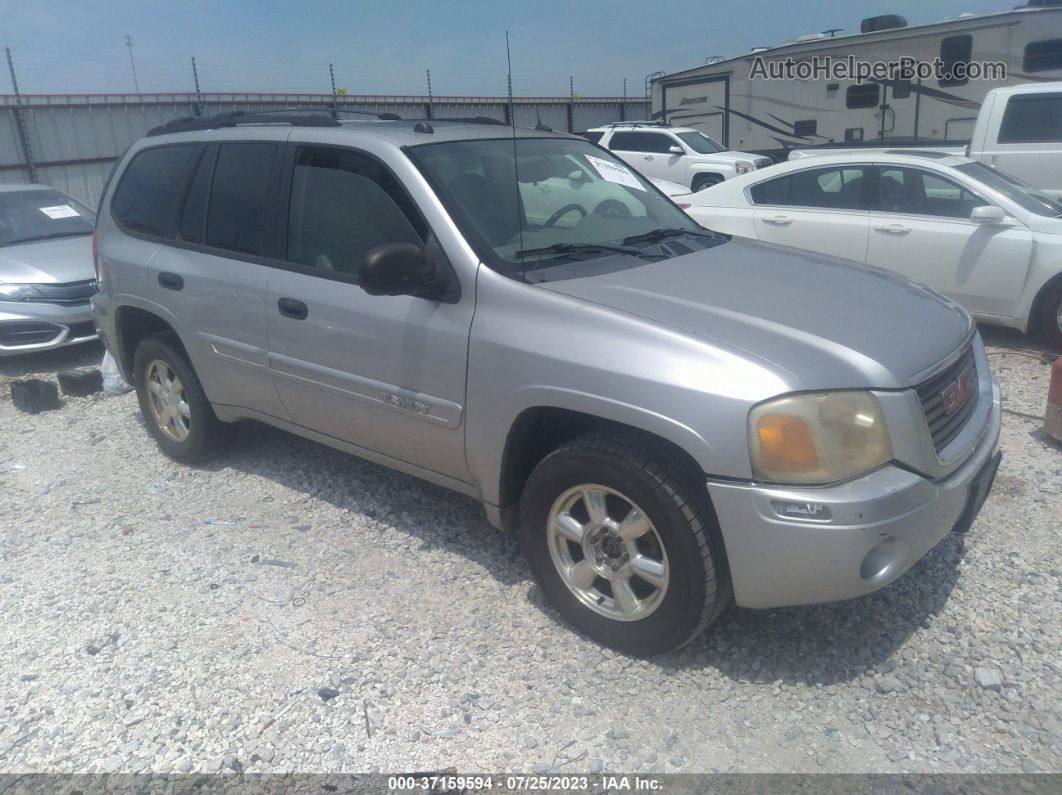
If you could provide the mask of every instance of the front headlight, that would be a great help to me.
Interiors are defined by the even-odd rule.
[[[735,162],[735,166],[736,174],[740,175],[754,170],[754,164],[748,161],[742,161],[740,160]]]
[[[852,477],[874,469],[890,460],[893,454],[885,419],[878,401],[871,393],[860,391],[841,391],[828,393],[808,393],[774,399],[754,407],[749,414],[750,453],[753,472],[757,480],[804,483],[828,483]]]
[[[19,301],[31,297],[40,297],[40,293],[33,284],[10,284],[0,283],[0,301]]]

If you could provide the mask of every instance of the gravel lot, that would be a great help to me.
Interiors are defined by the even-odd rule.
[[[1058,579],[1062,563],[1062,448],[1043,437],[1037,422],[1008,413],[1003,421],[1004,458],[994,493],[966,540],[950,536],[898,583],[862,600],[826,606],[765,611],[733,610],[689,648],[652,662],[628,658],[591,644],[561,624],[531,580],[515,538],[490,529],[479,506],[464,497],[262,426],[247,426],[234,450],[202,469],[184,468],[162,457],[141,428],[135,395],[66,398],[61,410],[30,417],[12,409],[7,380],[99,360],[96,346],[0,362],[0,659],[0,771],[410,771],[455,767],[462,771],[579,772],[847,771],[1062,771],[1062,616]],[[1009,409],[1042,416],[1050,369],[1019,336],[988,329],[984,331]]]

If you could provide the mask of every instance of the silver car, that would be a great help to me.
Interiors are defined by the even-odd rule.
[[[897,579],[950,531],[968,531],[991,486],[999,459],[1000,395],[975,326],[963,308],[906,279],[840,260],[714,233],[697,225],[625,163],[583,139],[551,132],[440,120],[343,123],[322,117],[267,115],[173,122],[131,147],[103,197],[98,224],[101,291],[92,301],[103,339],[136,389],[148,429],[165,454],[193,462],[220,450],[237,420],[255,419],[474,496],[497,527],[519,529],[536,580],[555,608],[578,629],[605,644],[638,654],[661,653],[692,640],[730,604],[762,608],[846,599],[869,593]]]
[[[97,339],[89,300],[96,290],[91,241],[95,214],[78,201],[52,188],[27,184],[0,185],[0,357],[50,349]]]

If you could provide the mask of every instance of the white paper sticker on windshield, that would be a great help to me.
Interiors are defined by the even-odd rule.
[[[630,170],[613,162],[592,156],[586,154],[586,158],[599,174],[605,180],[640,190],[645,190]]]
[[[75,217],[80,217],[81,214],[67,204],[37,208],[45,215],[52,219],[59,219]]]

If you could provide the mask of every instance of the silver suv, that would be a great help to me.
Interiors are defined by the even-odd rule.
[[[714,233],[697,225],[636,172],[581,137],[451,120],[340,123],[320,116],[293,115],[258,124],[250,115],[171,123],[129,149],[105,191],[98,218],[100,294],[92,300],[101,335],[137,392],[148,429],[167,456],[192,463],[220,449],[238,420],[258,420],[474,496],[495,526],[520,529],[532,572],[553,605],[578,629],[603,643],[641,655],[663,652],[692,640],[731,603],[760,608],[854,598],[894,581],[950,531],[968,529],[991,485],[999,458],[1000,398],[975,327],[962,308],[903,278],[838,260]]]

